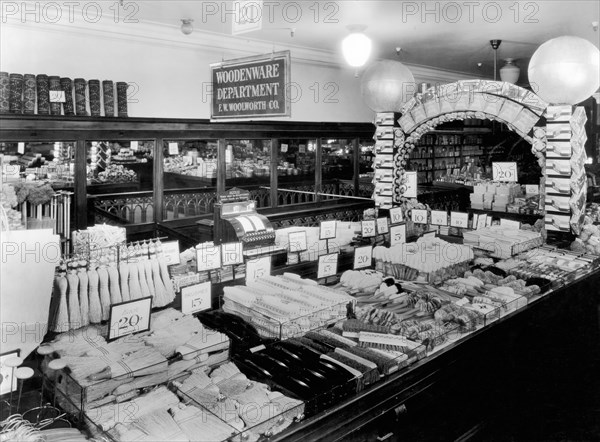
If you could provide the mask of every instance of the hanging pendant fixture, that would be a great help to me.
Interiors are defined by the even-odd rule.
[[[504,65],[499,69],[500,78],[502,81],[514,84],[516,84],[519,78],[520,72],[520,68],[515,64],[515,60],[511,58],[507,58]]]

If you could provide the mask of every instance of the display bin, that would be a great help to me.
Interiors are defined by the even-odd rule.
[[[202,395],[203,390],[199,388],[196,392],[199,396],[180,390],[181,383],[189,376],[185,375],[169,383],[169,388],[176,393],[183,403],[194,405],[204,412],[214,416],[226,424],[232,426],[234,432],[228,440],[235,441],[255,440],[262,436],[267,438],[282,431],[294,422],[302,420],[305,416],[305,404],[301,402],[287,405],[280,409],[273,403],[268,401],[261,403],[255,401],[243,404],[236,401],[235,396],[230,398],[221,393],[216,401],[199,401],[198,397]],[[257,382],[248,378],[247,391],[257,386]],[[291,393],[277,389],[286,396],[293,398]]]
[[[101,404],[125,399],[128,390],[144,388],[160,385],[166,385],[172,377],[185,370],[189,370],[197,366],[218,364],[229,358],[229,340],[199,350],[187,349],[187,353],[183,356],[179,356],[159,363],[140,368],[125,375],[114,378],[91,381],[87,379],[76,379],[72,374],[68,366],[59,373],[46,371],[45,377],[49,380],[48,384],[53,386],[53,389],[68,397],[77,409],[83,411]],[[48,363],[51,358],[47,356],[42,367],[47,367]]]
[[[304,314],[289,318],[283,315],[275,316],[276,312],[268,310],[259,306],[251,307],[246,306],[228,299],[225,299],[222,307],[225,312],[231,313],[239,316],[255,327],[261,337],[266,338],[284,339],[301,336],[310,331],[326,327],[338,321],[346,318],[348,309],[348,302],[344,301],[333,305]]]

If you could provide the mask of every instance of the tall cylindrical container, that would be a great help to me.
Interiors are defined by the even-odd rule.
[[[61,88],[60,77],[56,76],[49,76],[49,88],[50,92],[58,92],[62,90]],[[51,115],[61,115],[61,102],[50,102],[50,111]]]
[[[125,82],[117,82],[117,108],[119,117],[128,117],[127,102],[127,92],[128,84]]]
[[[88,116],[86,98],[86,80],[82,78],[74,78],[75,100],[75,108],[77,116]]]
[[[4,114],[9,113],[10,107],[9,108],[10,86],[9,72],[0,72],[0,114]]]
[[[103,94],[104,108],[104,113],[106,117],[114,117],[114,85],[112,81],[108,80],[104,80],[102,83]]]
[[[23,86],[24,80],[23,75],[14,73],[9,75],[10,83],[9,106],[10,113],[21,114],[23,111],[23,103],[22,99],[23,91]]]
[[[100,80],[94,79],[88,82],[90,102],[90,107],[91,115],[95,117],[101,117],[101,110],[100,87]]]
[[[36,75],[37,93],[37,113],[40,115],[48,115],[50,112],[49,89],[49,80],[47,75],[43,74]]]
[[[67,77],[62,77],[60,80],[61,89],[65,92],[65,100],[63,106],[64,115],[75,115],[74,109],[73,94],[73,83],[71,79]]]
[[[26,114],[35,114],[36,106],[36,80],[35,75],[31,74],[25,74],[24,77],[23,105],[23,112]]]

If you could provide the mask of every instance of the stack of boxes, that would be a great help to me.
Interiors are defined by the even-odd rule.
[[[547,121],[546,132],[547,144],[546,148],[545,189],[545,225],[548,230],[578,233],[585,215],[585,207],[587,192],[587,181],[585,169],[586,155],[584,146],[587,139],[585,129],[586,115],[583,107],[574,107],[570,105],[548,106],[546,115]]]
[[[521,187],[515,183],[506,183],[488,182],[474,185],[474,193],[470,195],[471,205],[471,209],[488,210],[503,212],[507,212],[507,206],[513,203],[516,197],[521,196]]]
[[[395,115],[392,111],[383,113],[377,113],[374,123],[376,127],[374,138],[375,142],[374,151],[375,156],[373,161],[374,177],[373,181],[374,187],[373,198],[377,207],[388,209],[392,207],[394,164],[393,158],[394,154],[394,127]]]

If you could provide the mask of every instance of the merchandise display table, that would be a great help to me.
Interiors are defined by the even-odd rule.
[[[565,286],[530,301],[526,307],[507,315],[490,325],[476,331],[441,349],[406,369],[387,378],[326,412],[296,424],[272,439],[277,441],[390,440],[449,440],[477,431],[490,421],[503,418],[517,425],[515,417],[529,406],[542,405],[551,396],[583,401],[600,383],[596,376],[600,365],[600,269]]]

